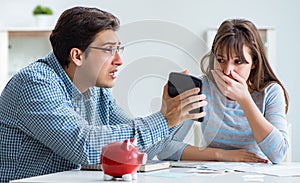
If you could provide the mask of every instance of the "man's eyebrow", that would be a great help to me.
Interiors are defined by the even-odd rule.
[[[120,45],[122,43],[120,42],[106,42],[104,43],[100,46],[113,45]]]

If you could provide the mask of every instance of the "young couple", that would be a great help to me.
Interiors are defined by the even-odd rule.
[[[96,8],[74,7],[63,12],[50,36],[53,52],[31,64],[16,74],[7,84],[0,97],[0,144],[1,158],[0,167],[1,181],[5,182],[11,180],[79,168],[81,164],[97,164],[100,160],[101,148],[109,143],[137,137],[138,146],[140,150],[148,153],[150,159],[157,155],[161,159],[237,161],[264,162],[268,160],[274,163],[280,162],[285,155],[288,148],[286,114],[288,107],[287,93],[269,65],[264,48],[256,27],[248,20],[233,19],[223,22],[218,31],[213,43],[211,51],[203,58],[202,65],[203,74],[201,78],[203,82],[202,95],[196,95],[201,89],[195,88],[185,92],[174,98],[169,97],[166,83],[162,98],[162,106],[160,111],[144,118],[131,119],[115,102],[111,95],[109,88],[113,87],[118,67],[123,64],[119,53],[124,49],[116,33],[119,27],[119,20],[114,15]],[[204,117],[202,128],[206,145],[202,148],[184,144],[183,140],[192,123],[191,119],[200,118]],[[204,106],[204,112],[190,115],[189,111]]]

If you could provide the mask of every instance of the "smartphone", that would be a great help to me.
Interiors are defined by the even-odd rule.
[[[188,90],[196,87],[200,88],[200,92],[197,94],[201,94],[202,86],[202,80],[194,76],[182,73],[175,72],[171,72],[169,75],[168,86],[168,92],[169,96],[173,98],[182,93]],[[203,112],[203,107],[199,107],[201,108],[194,109],[189,112],[191,113],[198,113]],[[202,118],[194,119],[195,120],[201,122],[203,121],[203,116]]]

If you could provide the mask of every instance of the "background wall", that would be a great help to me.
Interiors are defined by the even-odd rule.
[[[292,154],[293,161],[300,161],[300,147],[296,141],[298,132],[300,134],[300,125],[297,107],[300,106],[300,86],[296,74],[300,67],[298,52],[300,49],[300,25],[299,21],[300,17],[300,1],[294,0],[230,0],[226,1],[220,0],[211,0],[207,1],[189,0],[185,1],[179,0],[153,0],[149,1],[135,0],[89,0],[81,1],[77,0],[69,1],[54,0],[50,1],[46,0],[27,0],[23,1],[15,0],[0,0],[2,8],[0,12],[0,28],[4,29],[8,27],[27,27],[34,26],[34,19],[32,15],[32,10],[37,4],[46,5],[52,8],[55,14],[53,20],[53,25],[56,20],[62,11],[75,5],[80,5],[95,6],[113,13],[120,18],[122,26],[120,32],[120,37],[126,43],[132,43],[127,52],[137,54],[139,57],[133,57],[129,54],[124,57],[123,75],[121,71],[119,76],[124,75],[124,73],[148,73],[147,75],[143,75],[143,82],[137,81],[133,84],[138,88],[127,94],[127,98],[135,97],[137,93],[141,93],[143,87],[149,77],[144,77],[151,75],[151,71],[156,72],[160,68],[164,68],[168,71],[189,68],[193,74],[199,74],[198,63],[194,61],[197,60],[206,52],[207,47],[203,46],[205,43],[205,34],[208,28],[217,28],[224,19],[231,18],[246,18],[251,20],[259,27],[273,27],[276,31],[276,51],[277,73],[289,92],[290,100],[290,109],[288,115],[288,119],[292,124]],[[163,86],[168,72],[160,71],[148,81],[154,86]],[[145,103],[141,104],[151,108],[149,112],[156,110],[159,105],[159,96],[161,96],[161,87],[155,90],[157,97],[151,99],[151,103]],[[143,39],[142,48],[139,43],[133,41],[135,35],[141,35]],[[119,78],[115,86],[127,87],[123,84],[128,80]],[[166,34],[155,37],[151,33],[155,34],[165,30],[169,30]],[[166,44],[160,50],[156,50],[155,44]],[[139,106],[144,96],[136,96],[141,97],[133,106]],[[177,59],[180,63],[170,64],[172,59]],[[132,115],[136,115],[131,108],[127,109]],[[160,60],[162,63],[150,62],[153,60]],[[188,62],[181,62],[186,59],[192,60]],[[119,99],[118,92],[113,92]],[[142,61],[149,64],[143,66]],[[122,35],[130,35],[123,38]],[[122,88],[120,87],[115,90],[118,91]],[[125,31],[121,32],[124,26]],[[136,34],[132,33],[136,30]],[[146,53],[147,57],[143,57]],[[188,53],[183,50],[188,50]],[[159,43],[156,41],[160,39]],[[184,64],[192,63],[188,65]]]

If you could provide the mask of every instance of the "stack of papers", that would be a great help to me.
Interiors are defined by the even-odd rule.
[[[146,164],[144,165],[140,165],[139,169],[137,170],[140,172],[145,172],[157,170],[165,169],[170,167],[170,162],[168,161],[152,160],[148,160]]]
[[[201,162],[179,161],[175,163],[172,162],[171,165],[173,167],[180,167],[195,168],[187,172],[192,173],[190,172],[199,173],[217,173],[235,171],[253,173],[269,175],[278,176],[300,176],[300,164],[295,164],[291,163],[281,164],[259,163],[252,163],[232,162]]]
[[[234,167],[235,170],[238,171],[246,172],[257,173],[268,175],[279,176],[300,176],[300,165],[292,164],[264,164],[258,163],[248,164],[244,163],[244,164]]]

